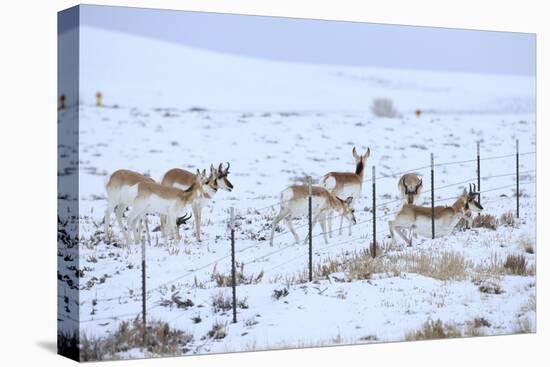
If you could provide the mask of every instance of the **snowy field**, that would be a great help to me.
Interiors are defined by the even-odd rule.
[[[115,169],[125,168],[148,174],[158,181],[167,170],[178,167],[193,171],[228,161],[231,165],[229,179],[236,188],[231,192],[219,191],[203,213],[202,243],[195,241],[193,219],[182,228],[183,242],[164,244],[160,235],[153,234],[152,242],[146,246],[148,319],[166,321],[171,326],[193,337],[174,354],[187,354],[410,340],[429,320],[442,322],[461,336],[504,334],[535,331],[535,265],[536,255],[535,122],[529,78],[394,71],[330,67],[303,75],[306,65],[286,65],[230,56],[228,79],[234,78],[237,69],[251,79],[265,67],[264,77],[284,88],[290,72],[309,80],[311,90],[299,87],[287,94],[288,106],[279,98],[274,104],[252,101],[251,108],[238,101],[225,101],[215,92],[210,105],[205,91],[199,88],[195,100],[184,99],[191,88],[181,83],[182,95],[175,93],[176,85],[158,69],[154,85],[136,85],[127,98],[123,95],[133,71],[121,71],[111,83],[106,80],[96,87],[104,66],[98,61],[107,50],[98,47],[81,51],[88,56],[82,63],[81,104],[59,112],[60,124],[73,119],[78,111],[80,121],[79,172],[67,172],[60,180],[79,174],[80,197],[64,197],[60,202],[61,221],[67,218],[64,200],[79,200],[80,241],[77,246],[59,246],[59,319],[62,329],[65,321],[80,317],[80,334],[95,338],[112,334],[124,320],[133,320],[141,314],[141,245],[123,246],[121,234],[112,216],[116,241],[105,243],[102,222],[106,205],[105,180]],[[273,248],[268,245],[272,221],[278,210],[279,192],[310,175],[316,183],[328,171],[354,171],[353,146],[361,153],[370,148],[362,195],[356,206],[357,222],[350,237],[335,230],[326,245],[317,226],[313,231],[314,283],[305,282],[308,257],[307,246],[295,244],[291,232],[282,224],[278,226]],[[451,205],[468,183],[476,183],[476,142],[481,146],[481,201],[485,214],[494,217],[494,224],[455,229],[449,236],[435,240],[418,238],[412,247],[390,245],[387,222],[400,205],[396,183],[403,171],[418,172],[425,180],[421,201],[429,205],[430,153],[435,154],[435,198],[438,205]],[[81,36],[92,44],[109,37],[118,63],[131,58],[134,47],[143,47],[168,53],[183,52],[191,64],[203,61],[206,69],[221,56],[145,39],[89,29]],[[232,311],[225,307],[232,290],[226,284],[230,271],[229,210],[234,207],[237,215],[236,254],[240,283],[237,289],[238,323],[232,324]],[[350,91],[350,101],[323,105],[332,96],[315,89],[324,83],[314,73],[330,78],[355,73],[364,77],[340,80],[339,90]],[[391,96],[402,113],[398,118],[377,118],[370,113],[371,96]],[[371,176],[373,165],[377,169],[376,194],[378,257],[373,261],[366,252],[373,238]],[[516,207],[515,186],[515,139],[520,141],[520,219],[514,219]],[[80,290],[79,305],[65,303],[63,294],[71,287]],[[141,357],[151,355],[134,348],[107,358]],[[293,221],[302,240],[307,232],[307,217]],[[93,106],[94,91],[101,88],[105,96],[105,107]],[[165,80],[172,96],[155,95],[155,86]],[[510,255],[525,259],[520,270],[509,263]],[[414,116],[419,100],[428,112]],[[361,111],[359,99],[361,89],[366,91]],[[150,214],[151,227],[157,226],[158,218]],[[313,108],[317,91],[321,107]],[[117,47],[118,43],[127,45],[125,54]],[[258,96],[254,85],[247,92]],[[78,284],[68,283],[76,274]],[[251,69],[252,77],[241,69]],[[193,79],[191,85],[203,85]]]

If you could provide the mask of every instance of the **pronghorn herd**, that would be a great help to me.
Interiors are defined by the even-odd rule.
[[[220,188],[231,192],[233,186],[228,178],[230,164],[225,169],[221,163],[216,169],[212,164],[208,175],[206,170],[201,171],[197,169],[196,173],[177,168],[169,170],[158,183],[148,176],[129,170],[118,170],[111,174],[106,183],[107,198],[108,202],[104,222],[105,227],[104,231],[106,238],[110,238],[109,226],[110,222],[110,215],[114,209],[119,226],[127,244],[131,243],[131,236],[137,242],[140,231],[139,221],[143,220],[147,225],[146,214],[150,213],[159,214],[161,219],[161,230],[166,242],[169,234],[179,241],[180,237],[178,227],[178,216],[184,213],[189,207],[195,215],[195,235],[200,242],[200,222],[202,209]],[[129,207],[131,208],[127,222],[129,228],[125,229],[122,219],[123,213]],[[191,217],[183,217],[184,222]]]
[[[130,170],[118,170],[111,174],[106,182],[107,202],[104,231],[106,238],[110,238],[110,215],[114,211],[121,231],[127,244],[131,243],[131,236],[136,242],[141,231],[141,222],[145,223],[148,235],[146,214],[158,214],[160,218],[160,226],[165,242],[170,235],[178,241],[181,239],[178,228],[180,222],[186,222],[191,216],[178,217],[191,209],[195,223],[195,237],[200,241],[200,230],[203,208],[208,205],[219,189],[230,191],[234,188],[228,178],[230,166],[227,162],[225,169],[221,163],[217,168],[211,165],[209,172],[197,170],[196,174],[176,167],[166,172],[159,183],[147,176]],[[332,215],[337,213],[341,217],[339,232],[341,236],[344,218],[349,222],[349,235],[351,235],[351,225],[356,223],[354,206],[361,196],[365,169],[370,152],[370,148],[363,154],[358,154],[354,146],[352,153],[356,167],[354,172],[329,172],[321,178],[321,186],[309,185],[291,185],[280,193],[280,210],[274,218],[271,230],[270,245],[273,245],[275,228],[283,220],[299,244],[300,240],[292,224],[292,218],[307,215],[309,207],[308,200],[310,194],[312,199],[312,227],[320,223],[325,242],[327,243],[327,224],[330,237],[332,232]],[[416,173],[406,173],[398,181],[398,190],[403,203],[393,219],[388,222],[391,239],[395,243],[395,232],[410,246],[414,236],[431,237],[432,207],[416,205],[422,192],[422,180]],[[475,185],[470,185],[469,191],[464,190],[452,206],[438,206],[434,208],[435,236],[440,237],[448,235],[462,218],[466,219],[471,226],[471,212],[478,212],[483,209],[478,200],[479,193],[475,191]],[[126,230],[122,219],[123,214],[130,207]],[[405,236],[404,230],[409,230],[409,238]]]

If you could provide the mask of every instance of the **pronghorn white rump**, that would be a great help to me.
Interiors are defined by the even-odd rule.
[[[322,186],[339,198],[345,198],[352,197],[350,207],[353,208],[356,202],[361,195],[365,168],[367,159],[370,155],[370,148],[362,155],[357,154],[355,146],[352,151],[352,154],[355,160],[356,166],[355,172],[330,172],[325,175],[322,180]],[[340,236],[342,234],[343,222],[343,217],[341,217],[339,232]],[[329,219],[329,232],[332,233],[332,221],[330,216]],[[351,227],[352,223],[349,221],[349,236],[352,232]]]
[[[416,234],[428,238],[432,236],[432,208],[408,204],[404,204],[393,220],[388,222],[392,242],[396,244],[395,235],[395,231],[410,247],[412,244],[412,239]],[[469,191],[465,189],[452,206],[436,206],[434,210],[435,234],[436,238],[448,236],[458,223],[469,211],[474,212],[480,212],[483,208],[477,198],[480,194],[472,189],[472,184]],[[403,229],[410,229],[410,236],[408,239],[404,234]]]
[[[300,240],[292,224],[292,218],[307,215],[309,210],[309,185],[295,185],[289,187],[283,191],[280,196],[280,211],[275,217],[272,226],[270,241],[270,245],[273,245],[274,234],[277,224],[283,219],[295,238],[297,244]],[[355,225],[356,221],[353,210],[350,206],[352,200],[351,196],[343,200],[332,194],[323,187],[315,186],[311,186],[312,202],[312,229],[319,220],[322,229],[325,243],[328,243],[326,232],[326,217],[329,212],[335,211]]]
[[[141,182],[155,182],[153,179],[140,173],[124,169],[120,169],[112,173],[107,180],[105,187],[107,194],[107,206],[104,219],[104,234],[106,238],[110,238],[110,232],[109,228],[110,222],[110,216],[114,209],[115,211],[115,215],[121,231],[128,242],[129,237],[128,232],[125,230],[122,218],[124,212],[134,201],[137,195],[138,187],[137,185]]]
[[[217,169],[212,165],[210,167],[210,173],[207,178],[205,169],[200,173],[203,186],[203,195],[199,200],[195,200],[191,206],[195,220],[195,234],[198,241],[200,241],[200,227],[202,219],[202,208],[206,206],[212,199],[217,192],[219,188],[231,192],[234,187],[228,178],[230,165],[228,162],[225,169],[221,163]],[[196,174],[180,168],[175,168],[166,172],[163,177],[161,183],[165,185],[178,188],[184,190],[188,189],[192,185],[196,178]],[[161,218],[161,225],[164,231],[164,215]]]
[[[134,238],[137,242],[135,231],[137,220],[147,213],[155,213],[166,216],[167,227],[170,232],[174,232],[176,240],[179,241],[180,237],[176,227],[176,219],[185,209],[201,198],[204,194],[200,173],[197,169],[195,180],[191,186],[185,191],[174,187],[167,186],[153,182],[140,182],[137,186],[137,194],[132,205],[132,209],[128,216],[128,224],[131,233],[134,233]]]
[[[416,204],[422,192],[423,186],[422,178],[420,178],[418,174],[414,173],[406,173],[399,179],[398,184],[398,189],[400,193],[401,197],[405,203],[410,204]]]

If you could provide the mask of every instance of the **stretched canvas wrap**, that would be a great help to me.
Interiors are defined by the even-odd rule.
[[[528,34],[84,5],[58,13],[58,353],[80,361],[123,359],[525,333],[536,331],[536,195],[535,34]]]

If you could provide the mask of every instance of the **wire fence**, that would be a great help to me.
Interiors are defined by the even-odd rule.
[[[536,180],[521,181],[519,177],[536,172],[534,169],[519,172],[519,157],[534,154],[536,152],[526,152],[522,153],[511,154],[474,159],[451,161],[413,168],[409,170],[386,173],[381,173],[377,180],[383,180],[397,177],[410,172],[417,172],[431,168],[432,176],[434,168],[473,163],[477,163],[477,177],[436,187],[432,191],[432,198],[435,191],[440,191],[445,189],[467,184],[473,181],[488,180],[506,177],[516,177],[516,183],[482,190],[478,193],[488,193],[512,188],[516,188],[517,203],[519,216],[519,187],[536,183]],[[201,271],[214,266],[221,262],[230,258],[232,254],[226,254],[193,269],[186,271],[182,274],[169,280],[156,285],[145,292],[140,292],[141,288],[127,289],[127,294],[114,297],[98,298],[88,301],[78,302],[78,306],[88,303],[93,303],[130,300],[147,299],[151,297],[153,293],[176,283],[193,275],[197,275]],[[485,161],[516,157],[517,171],[481,177],[479,173],[479,163]],[[58,316],[80,323],[97,322],[108,320],[115,320],[126,317],[135,317],[146,311],[141,310],[136,312],[82,320],[78,320],[67,314],[58,312]],[[266,253],[253,258],[243,263],[249,264],[272,258],[273,256],[297,245],[292,240],[290,243]],[[364,231],[358,236],[315,249],[320,252],[356,241],[364,241],[369,242],[367,237],[368,231]],[[383,220],[396,214],[401,210],[399,209],[387,212],[378,217],[361,220],[355,224],[355,228],[361,228],[376,220]],[[251,213],[239,215],[236,220],[244,220],[248,214],[258,215],[265,210],[275,208],[286,202],[279,201],[274,204],[254,209]],[[307,256],[308,252],[304,252],[268,269],[268,273]],[[403,198],[397,198],[377,204],[370,209],[374,211],[383,208],[387,209],[388,205],[403,202]],[[312,240],[322,236],[330,235],[341,228],[334,228],[311,236]],[[249,250],[257,247],[259,243],[254,243],[234,252],[239,255]],[[454,195],[449,197],[434,199],[434,204],[458,198]],[[272,238],[277,239],[291,233],[288,229],[279,233]],[[68,306],[69,301],[66,295],[57,295],[59,299]],[[228,220],[210,221],[209,224],[228,224]],[[309,221],[294,227],[296,230],[309,226]],[[377,230],[376,235],[383,235],[389,233],[388,229]],[[149,309],[149,311],[162,306],[159,302]],[[331,219],[337,219],[346,214],[337,214]],[[365,182],[373,182],[373,178],[362,181]],[[234,222],[228,228],[235,229]],[[246,227],[241,223],[237,228]],[[493,199],[493,202],[503,198]],[[372,244],[376,247],[376,241]],[[71,290],[75,292],[80,290]]]

